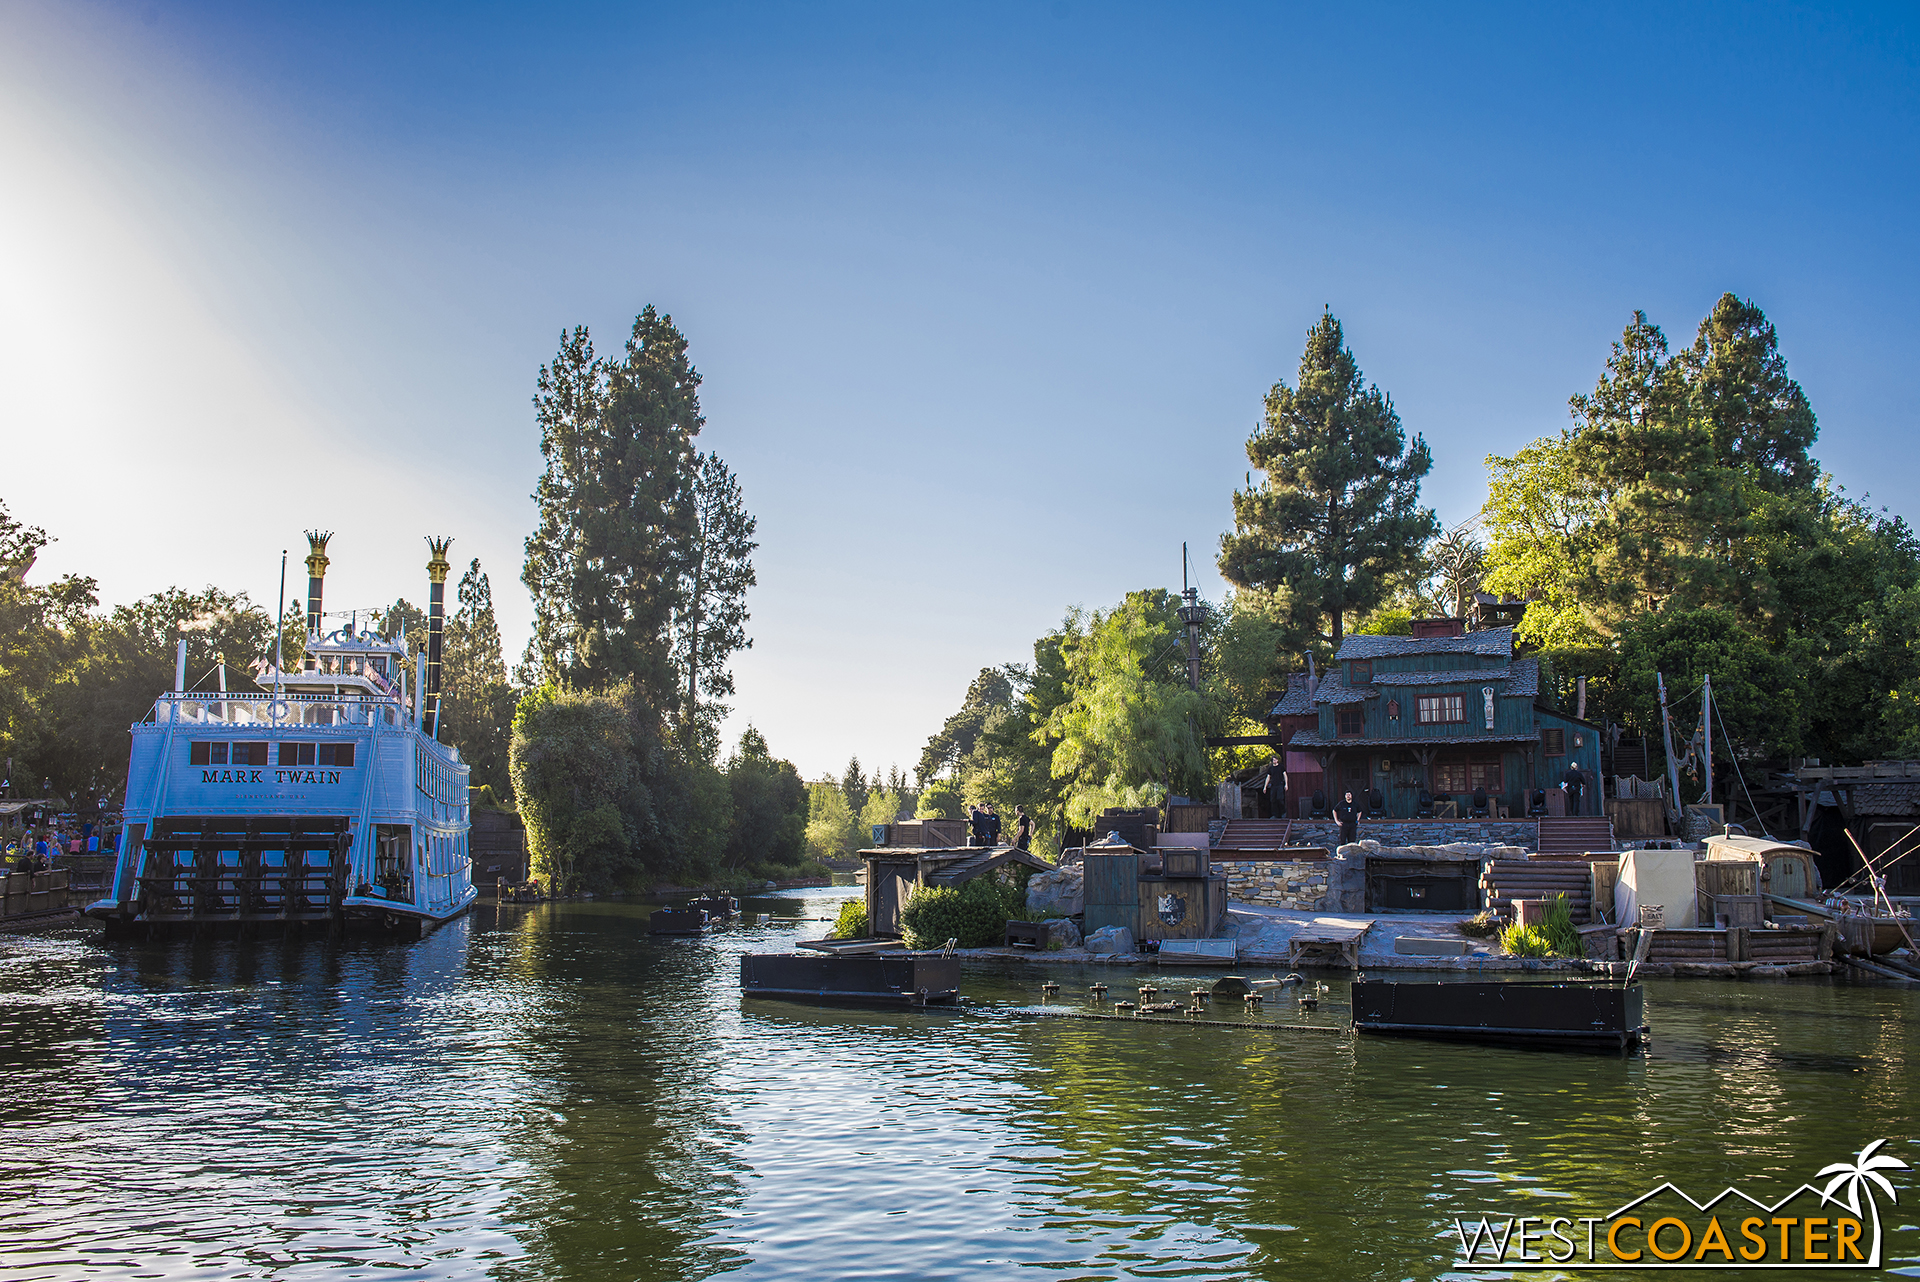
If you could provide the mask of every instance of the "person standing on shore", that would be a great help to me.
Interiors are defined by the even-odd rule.
[[[1576,761],[1570,763],[1563,777],[1562,785],[1566,793],[1566,813],[1570,816],[1577,816],[1583,813],[1581,807],[1585,780],[1584,773]]]
[[[1333,816],[1339,827],[1339,842],[1343,845],[1357,841],[1358,820],[1360,811],[1353,792],[1349,790],[1345,793],[1342,801],[1334,807]]]

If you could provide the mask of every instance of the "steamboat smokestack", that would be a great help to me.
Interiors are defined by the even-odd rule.
[[[310,552],[305,561],[309,574],[307,602],[307,621],[310,636],[319,636],[322,625],[322,607],[324,575],[330,560],[326,554],[327,543],[331,537],[331,532],[306,531],[310,546]]]
[[[432,555],[427,567],[430,579],[426,676],[426,734],[437,739],[441,684],[442,637],[444,621],[444,584],[451,567],[446,555],[453,538],[427,538]]]

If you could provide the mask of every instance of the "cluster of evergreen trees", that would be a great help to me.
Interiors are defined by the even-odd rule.
[[[1754,304],[1723,296],[1686,350],[1673,354],[1658,328],[1636,313],[1593,392],[1571,397],[1572,427],[1489,462],[1489,496],[1478,518],[1447,530],[1419,500],[1431,455],[1420,436],[1407,437],[1390,397],[1365,380],[1337,319],[1327,314],[1310,330],[1294,384],[1275,383],[1248,447],[1247,487],[1233,494],[1235,529],[1222,537],[1219,566],[1233,590],[1207,621],[1201,689],[1187,684],[1177,598],[1164,590],[1136,591],[1108,610],[1070,610],[1061,626],[1035,642],[1032,662],[982,670],[918,764],[923,809],[944,799],[1026,805],[1039,816],[1043,845],[1090,822],[1103,809],[1210,791],[1210,782],[1265,755],[1262,749],[1205,749],[1207,736],[1260,734],[1262,717],[1310,653],[1324,665],[1350,631],[1408,633],[1415,616],[1467,613],[1477,591],[1530,603],[1518,637],[1542,655],[1548,700],[1566,703],[1575,677],[1589,677],[1588,716],[1649,734],[1658,730],[1655,671],[1683,694],[1710,672],[1736,750],[1750,757],[1814,756],[1839,761],[1920,753],[1920,545],[1905,522],[1847,497],[1811,456],[1817,418],[1780,354],[1774,329]]]
[[[533,597],[534,627],[519,673],[526,688],[513,716],[508,754],[512,789],[527,826],[535,870],[563,888],[611,891],[662,879],[711,882],[791,868],[806,861],[809,797],[792,764],[773,757],[763,737],[751,729],[722,763],[718,732],[733,688],[729,659],[747,645],[745,593],[753,583],[754,520],[745,510],[738,482],[721,459],[694,446],[704,422],[698,398],[700,378],[671,319],[649,306],[639,315],[620,357],[600,358],[584,326],[564,335],[555,361],[541,369],[534,403],[546,465],[535,492],[539,524],[527,541],[523,581]]]

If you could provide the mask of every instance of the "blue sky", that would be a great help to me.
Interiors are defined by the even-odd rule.
[[[540,460],[528,398],[562,327],[584,323],[611,350],[646,302],[674,315],[704,376],[705,435],[740,474],[764,541],[733,731],[752,721],[808,774],[913,760],[980,666],[1019,659],[1066,608],[1177,580],[1183,539],[1210,570],[1265,389],[1294,374],[1305,329],[1330,305],[1364,367],[1436,453],[1426,497],[1452,523],[1483,499],[1486,456],[1558,429],[1636,307],[1680,345],[1723,290],[1761,304],[1822,421],[1818,457],[1848,489],[1914,518],[1916,13],[1912,8],[1284,6],[309,6],[15,2],[0,10],[0,256],[0,430],[13,463],[0,497],[59,537],[41,571],[96,574],[109,601],[210,581],[272,599],[278,552],[314,523],[337,529],[329,599],[342,606],[423,596],[424,533],[445,532],[488,569],[513,652],[531,614],[517,578]]]

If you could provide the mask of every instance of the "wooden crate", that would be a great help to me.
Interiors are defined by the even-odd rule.
[[[1084,879],[1084,934],[1109,926],[1124,926],[1131,930],[1138,925],[1139,897],[1139,852],[1130,848],[1103,850],[1089,847],[1083,855]]]

